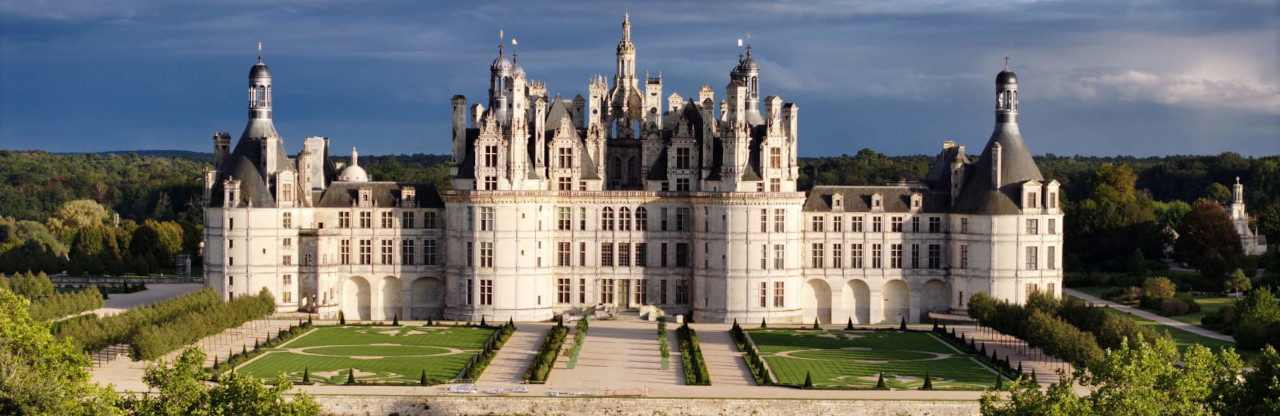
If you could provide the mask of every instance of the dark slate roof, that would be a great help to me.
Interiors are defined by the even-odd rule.
[[[465,179],[474,179],[475,156],[475,142],[479,134],[479,128],[467,128],[466,133],[465,144],[464,149],[465,155],[458,167],[456,178]]]
[[[1029,180],[1043,181],[1043,177],[1021,137],[1017,123],[997,123],[992,135],[977,162],[969,172],[952,212],[966,214],[999,215],[1020,214],[1019,204],[1022,184]],[[991,174],[993,161],[992,148],[996,142],[1002,146],[1001,159],[1001,181],[997,189],[993,189]]]
[[[371,188],[375,206],[380,207],[399,207],[400,191],[403,186],[413,186],[418,208],[443,208],[444,204],[433,184],[429,183],[373,182],[334,182],[326,190],[317,203],[315,207],[352,207],[357,200],[359,189],[364,188]]]
[[[667,170],[668,164],[668,152],[667,147],[664,146],[659,153],[656,160],[647,173],[646,180],[664,181],[668,180],[668,174]]]
[[[946,212],[946,202],[944,198],[931,197],[924,188],[905,186],[815,186],[809,193],[802,210],[806,212],[832,212],[832,194],[843,194],[844,204],[843,212],[871,212],[871,195],[878,193],[883,196],[884,212],[897,213],[910,211],[910,196],[914,193],[920,193],[922,197],[922,206],[919,212],[932,213]]]
[[[931,168],[926,175],[923,181],[932,189],[940,191],[949,191],[951,186],[951,176],[950,167],[952,162],[958,159],[961,163],[962,168],[969,163],[968,156],[959,153],[959,146],[953,146],[941,151],[936,158]]]
[[[261,62],[261,57],[256,64],[251,67],[251,71],[249,75],[250,78],[254,78],[269,77],[271,76],[269,69],[265,64]]]
[[[597,171],[594,160],[592,159],[589,151],[587,151],[588,145],[585,141],[585,138],[580,137],[579,142],[583,150],[579,158],[580,168],[580,179],[587,180],[597,180],[602,179]]]
[[[222,182],[231,177],[241,181],[240,198],[242,202],[250,203],[255,207],[276,207],[273,190],[267,185],[265,174],[262,170],[262,141],[267,137],[278,136],[271,119],[250,119],[234,149],[221,166],[216,167],[219,173],[215,186],[212,205],[219,206],[226,201],[221,200],[223,191]],[[295,166],[290,161],[283,145],[283,141],[279,141],[275,150],[276,158],[275,165],[281,170],[294,170]]]

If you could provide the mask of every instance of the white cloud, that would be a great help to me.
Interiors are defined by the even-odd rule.
[[[1066,94],[1085,100],[1147,101],[1161,104],[1205,108],[1229,108],[1276,114],[1280,114],[1280,87],[1236,79],[1220,80],[1201,78],[1177,74],[1160,74],[1135,70],[1120,70],[1070,76],[1062,83],[1078,87],[1065,89]]]

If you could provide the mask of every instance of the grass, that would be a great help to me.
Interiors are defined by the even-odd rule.
[[[1196,301],[1201,307],[1201,312],[1194,313],[1178,316],[1173,316],[1169,318],[1195,326],[1200,327],[1202,318],[1208,315],[1214,314],[1224,306],[1233,304],[1238,298],[1222,297],[1216,297],[1212,298],[1197,298]],[[1154,313],[1158,313],[1158,311],[1151,311]]]
[[[1074,290],[1096,297],[1101,298],[1104,293],[1111,288],[1108,287],[1096,286],[1084,286],[1080,287],[1072,287],[1068,288]]]
[[[923,385],[925,373],[930,372],[935,389],[983,389],[994,385],[995,373],[966,354],[959,353],[927,333],[891,331],[850,331],[748,330],[748,334],[754,341],[781,384],[803,385],[807,373],[817,388],[874,388],[879,373],[884,372],[886,385],[891,388],[917,388]]]
[[[1199,344],[1218,352],[1226,348],[1235,348],[1235,343],[1216,339],[1189,332],[1175,327],[1171,327],[1149,319],[1135,315],[1108,308],[1109,312],[1120,314],[1129,318],[1135,321],[1140,325],[1152,328],[1158,332],[1167,332],[1175,342],[1181,352],[1185,352],[1190,345]],[[1257,351],[1241,350],[1235,350],[1241,357],[1247,361],[1258,355]]]
[[[277,348],[265,349],[266,353],[255,360],[236,369],[240,373],[274,381],[277,374],[283,372],[295,383],[301,381],[304,367],[309,369],[312,382],[344,384],[350,369],[356,369],[356,381],[397,382],[417,382],[425,369],[427,379],[444,381],[455,378],[470,359],[479,351],[495,329],[467,327],[436,327],[432,328],[359,326],[355,327],[325,327],[317,329]]]

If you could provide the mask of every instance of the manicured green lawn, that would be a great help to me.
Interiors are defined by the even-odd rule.
[[[469,360],[479,351],[495,329],[466,327],[380,327],[351,326],[347,327],[321,327],[277,348],[266,349],[266,353],[251,362],[236,369],[240,373],[273,380],[280,371],[296,383],[301,380],[304,368],[309,369],[312,382],[341,384],[345,382],[351,369],[356,369],[356,379],[362,381],[399,382],[417,382],[425,369],[427,379],[448,380],[455,378]]]
[[[1224,306],[1233,304],[1238,298],[1222,297],[1216,297],[1214,298],[1197,298],[1196,302],[1202,307],[1200,312],[1177,316],[1173,316],[1169,318],[1199,327],[1201,326],[1201,321],[1203,317],[1215,313]]]
[[[961,354],[926,332],[868,331],[747,330],[780,383],[802,385],[808,373],[817,388],[873,388],[879,374],[883,371],[886,384],[892,388],[917,388],[923,385],[925,374],[929,372],[936,389],[979,389],[994,386],[996,373],[965,354]]]
[[[1096,297],[1101,298],[1103,293],[1110,289],[1109,287],[1095,286],[1084,286],[1080,287],[1070,287],[1069,289],[1075,290]]]
[[[1140,325],[1150,327],[1158,332],[1168,332],[1169,334],[1177,344],[1180,351],[1185,351],[1190,345],[1197,344],[1203,345],[1210,348],[1215,351],[1220,351],[1226,347],[1235,348],[1235,343],[1207,337],[1169,326],[1138,316],[1122,312],[1112,309],[1107,310],[1127,317],[1135,321]],[[1257,351],[1239,350],[1235,351],[1247,360],[1257,355]]]

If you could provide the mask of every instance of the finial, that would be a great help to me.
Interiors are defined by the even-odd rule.
[[[259,51],[258,58],[258,62],[261,63],[262,61],[262,43],[260,42],[258,42],[258,53]]]
[[[629,23],[629,12],[624,12],[624,23]]]
[[[351,158],[352,162],[352,166],[358,166],[358,154],[356,149],[357,148],[353,146],[353,148]]]
[[[1236,184],[1239,185],[1240,183],[1240,177],[1238,176],[1236,176]]]
[[[1008,65],[1010,57],[1006,54],[1004,58],[1005,63],[1004,68],[1007,71],[1009,69],[1009,65]]]

